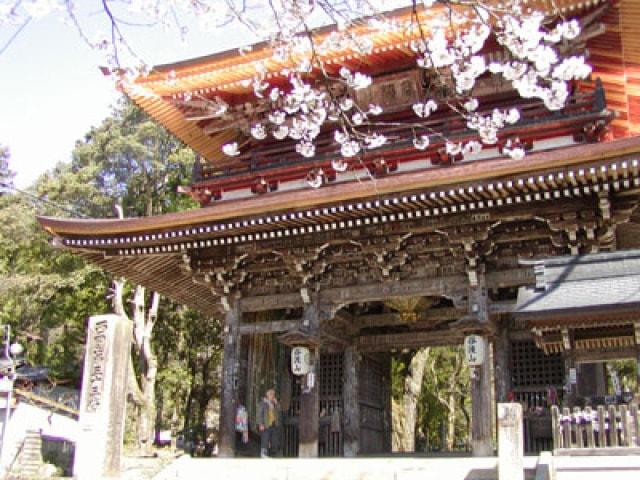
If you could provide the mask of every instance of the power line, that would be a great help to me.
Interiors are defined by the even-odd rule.
[[[88,216],[82,213],[75,209],[65,206],[61,205],[57,203],[38,196],[9,184],[5,184],[0,182],[0,187],[5,188],[3,189],[11,190],[17,193],[29,197],[33,201],[37,203],[47,204],[67,213],[83,218],[88,218]]]
[[[14,33],[8,40],[2,48],[0,48],[0,55],[2,55],[9,47],[17,37],[22,31],[29,23],[32,19],[32,17],[28,17],[23,23]]]

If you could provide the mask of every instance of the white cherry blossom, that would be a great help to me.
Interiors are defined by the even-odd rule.
[[[333,169],[337,172],[341,173],[346,171],[348,168],[349,164],[342,159],[334,159],[331,164]]]
[[[315,154],[315,145],[312,143],[308,141],[304,141],[297,144],[296,145],[296,151],[302,155],[303,156],[309,158],[314,156]]]
[[[431,113],[435,112],[438,107],[437,103],[431,99],[424,103],[417,103],[412,106],[414,112],[418,117],[425,118],[429,117]]]
[[[317,140],[321,131],[334,130],[335,147],[347,158],[359,154],[362,149],[378,148],[389,140],[376,127],[386,122],[382,106],[363,103],[376,96],[361,92],[372,86],[376,80],[369,74],[367,56],[379,48],[379,33],[405,39],[418,67],[435,88],[443,87],[450,95],[438,104],[439,92],[424,90],[425,99],[411,105],[415,114],[404,131],[420,132],[424,122],[438,109],[445,115],[458,114],[479,139],[460,144],[450,141],[444,145],[451,152],[471,154],[505,136],[501,130],[521,121],[518,109],[482,111],[475,90],[480,77],[501,75],[522,98],[538,100],[552,111],[563,109],[569,98],[571,82],[588,78],[592,70],[583,55],[574,48],[581,34],[581,22],[547,6],[544,14],[526,0],[505,0],[501,2],[440,2],[422,18],[400,19],[389,12],[392,8],[409,4],[408,0],[279,0],[275,2],[256,2],[256,7],[235,11],[231,7],[245,2],[209,0],[138,0],[123,3],[128,7],[118,12],[118,16],[130,13],[168,28],[175,28],[176,18],[192,15],[209,28],[217,28],[223,24],[241,24],[269,47],[259,60],[251,61],[250,48],[240,48],[238,56],[255,67],[247,77],[238,74],[231,89],[248,89],[255,97],[255,102],[245,100],[251,124],[247,135],[258,141],[266,139],[269,132],[275,139],[296,142],[296,152],[305,157],[315,157]],[[0,24],[21,25],[27,18],[75,11],[73,2],[57,0],[30,0],[0,4]],[[91,41],[94,47],[106,51],[108,68],[117,73],[118,81],[131,81],[149,69],[123,66],[123,56],[132,57],[117,34]],[[209,106],[202,108],[209,117],[226,118],[231,107],[194,88],[179,99],[193,103],[203,97]],[[337,24],[333,30],[318,36],[307,25],[317,25],[319,17],[334,18]],[[443,132],[413,135],[413,145],[420,150],[428,149],[430,137],[447,139]],[[526,154],[524,149],[515,143],[503,150],[514,159]],[[236,156],[240,154],[238,142],[230,142],[221,147],[225,155]],[[162,81],[171,89],[182,81],[170,70]],[[428,9],[436,5],[436,0],[421,0],[422,7]],[[324,182],[324,175],[316,173],[311,183]],[[234,114],[243,107],[234,104]],[[273,64],[282,65],[274,71]],[[105,2],[106,6],[119,2]]]
[[[347,158],[352,157],[358,154],[361,150],[360,145],[357,141],[353,140],[348,140],[341,145],[341,152],[342,156]]]
[[[375,149],[380,147],[386,144],[388,140],[386,136],[381,134],[375,133],[365,137],[364,141],[366,145],[367,149]]]
[[[413,140],[414,147],[419,150],[425,150],[429,147],[430,141],[429,136],[425,135],[420,135],[422,136],[416,137]]]
[[[236,156],[240,155],[239,147],[237,142],[232,142],[230,143],[224,144],[222,148],[224,154],[230,156]]]
[[[260,125],[259,123],[254,125],[251,129],[251,135],[257,140],[262,140],[266,138],[267,137],[267,133],[265,128],[261,123]]]

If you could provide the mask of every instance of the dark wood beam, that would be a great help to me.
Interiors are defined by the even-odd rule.
[[[636,359],[636,347],[618,347],[620,348],[604,349],[582,350],[577,350],[573,351],[573,359],[575,364],[595,362],[603,362],[613,360],[632,359]]]
[[[381,301],[396,296],[435,296],[466,295],[466,287],[468,280],[466,275],[452,275],[434,278],[421,278],[391,282],[383,282],[365,285],[359,285],[321,290],[319,295],[322,302],[336,305],[374,301]],[[304,303],[301,295],[297,293],[269,295],[250,297],[245,297],[240,300],[240,307],[243,312],[250,312],[303,307]],[[501,271],[486,274],[487,288],[509,287],[534,284],[535,280],[532,268],[518,268]],[[498,306],[492,313],[504,313],[510,311],[508,304]]]
[[[459,294],[465,290],[466,276],[462,275],[453,275],[433,278],[422,278],[390,282],[384,282],[366,285],[357,285],[341,288],[328,289],[320,292],[320,297],[323,302],[338,304],[356,303],[385,300],[391,297],[408,296],[431,296]]]
[[[253,312],[291,308],[299,308],[304,306],[303,299],[299,293],[293,293],[287,294],[270,295],[250,297],[245,297],[240,300],[240,306],[243,312]]]
[[[421,332],[410,332],[391,334],[369,335],[359,337],[357,341],[358,350],[362,352],[387,352],[394,349],[417,348],[429,346],[443,346],[460,344],[463,340],[463,335],[459,332],[443,331],[445,332],[423,331]]]
[[[369,328],[389,326],[404,325],[417,329],[432,326],[435,321],[445,321],[458,319],[466,313],[465,311],[460,309],[447,307],[448,308],[439,308],[416,312],[414,320],[407,319],[407,316],[397,312],[391,312],[379,314],[372,314],[359,316],[355,318],[354,323],[360,328]]]
[[[459,319],[467,313],[465,309],[450,307],[423,310],[415,313],[415,318],[409,319],[408,317],[397,312],[390,312],[378,314],[370,314],[355,316],[345,313],[340,319],[340,324],[353,329],[374,328],[379,327],[405,325],[411,328],[419,330],[428,328],[433,326],[435,322],[441,322],[455,320]],[[502,301],[500,302],[494,302],[489,305],[489,312],[492,314],[500,314],[512,312],[516,305],[516,301]],[[342,311],[335,318],[344,312]]]
[[[302,319],[297,320],[287,320],[267,321],[251,323],[244,323],[239,326],[238,330],[240,335],[265,334],[283,332],[302,327]]]

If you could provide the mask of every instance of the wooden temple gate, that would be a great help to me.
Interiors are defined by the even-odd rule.
[[[623,57],[595,57],[593,80],[572,85],[572,95],[564,109],[550,113],[540,101],[518,98],[509,82],[483,77],[476,79],[482,108],[519,108],[522,117],[494,144],[469,157],[447,155],[443,141],[435,139],[427,150],[417,152],[399,129],[389,133],[399,139],[350,163],[348,172],[334,170],[332,160],[341,156],[329,128],[318,137],[323,150],[317,159],[300,159],[293,142],[255,141],[241,125],[265,105],[246,107],[250,91],[240,79],[254,76],[256,58],[271,55],[260,45],[251,56],[235,57],[235,68],[228,68],[229,53],[160,67],[127,92],[136,103],[204,156],[196,165],[193,186],[183,189],[204,208],[143,219],[108,220],[38,219],[60,247],[70,249],[102,267],[208,314],[224,318],[224,358],[221,400],[220,455],[232,456],[235,449],[234,417],[240,402],[251,411],[266,388],[276,386],[286,405],[284,453],[291,456],[352,455],[390,451],[389,351],[461,343],[468,334],[479,334],[490,350],[471,381],[473,454],[493,455],[492,428],[495,401],[515,400],[525,404],[528,451],[548,449],[552,438],[549,403],[575,404],[580,398],[597,396],[602,387],[583,379],[602,378],[602,369],[588,363],[621,357],[637,359],[640,352],[640,305],[632,294],[640,285],[640,221],[640,138],[629,135],[640,131],[623,92],[628,73],[612,81]],[[365,61],[375,79],[370,92],[353,94],[356,102],[375,101],[393,114],[394,121],[416,120],[412,105],[430,95],[416,69],[414,54],[385,37],[376,40],[387,45]],[[631,1],[598,6],[561,0],[580,16],[587,34],[575,40],[575,50],[602,49],[626,41],[621,12]],[[424,121],[426,126],[462,143],[475,135],[459,117],[443,109]],[[288,347],[308,346],[316,374],[313,387],[301,388],[302,379],[289,374]],[[204,104],[220,95],[235,104],[230,118],[208,117],[188,100],[196,83]],[[232,137],[249,147],[238,157],[221,158],[218,149]],[[304,179],[311,167],[326,171],[323,187],[310,192]],[[530,150],[524,158],[505,158],[503,148],[512,139]],[[613,96],[612,106],[605,103],[605,91]],[[392,308],[402,302],[413,308]]]
[[[634,186],[640,183],[637,161],[613,149],[640,149],[640,142],[626,140],[572,149],[583,156],[606,156],[600,160],[573,168],[547,168],[543,174],[505,177],[446,189],[386,196],[283,214],[279,219],[216,221],[140,234],[58,233],[58,242],[110,270],[215,315],[224,310],[224,354],[220,455],[234,455],[234,416],[243,380],[241,364],[243,338],[271,334],[288,345],[305,344],[312,346],[320,366],[315,389],[291,398],[290,414],[296,425],[287,427],[287,454],[301,456],[331,455],[389,451],[389,395],[376,386],[366,386],[373,376],[356,372],[382,364],[382,355],[393,349],[460,344],[468,333],[482,334],[493,345],[495,365],[485,364],[472,384],[474,452],[492,454],[492,367],[496,382],[496,401],[506,400],[511,392],[530,407],[542,406],[550,383],[561,393],[571,362],[583,362],[590,351],[597,359],[620,348],[637,356],[637,317],[634,302],[611,305],[566,304],[571,321],[554,308],[528,311],[529,305],[545,305],[541,299],[527,303],[530,297],[552,298],[571,277],[571,272],[595,271],[589,263],[578,269],[574,260],[587,257],[564,257],[564,265],[553,266],[553,256],[573,252],[592,252],[635,241],[633,213],[639,199]],[[401,312],[383,308],[385,302],[400,298],[422,298],[430,307],[419,311]],[[594,265],[630,264],[632,253],[595,254]],[[52,231],[67,228],[68,220],[40,219]],[[255,312],[284,312],[276,319],[255,321]],[[531,451],[546,447],[544,435],[533,435]],[[545,154],[528,158],[530,165],[541,159],[543,164],[562,156]],[[551,258],[550,264],[521,262],[521,256]],[[335,408],[341,408],[339,432],[330,422]],[[528,429],[545,429],[532,417]],[[621,274],[635,280],[634,272],[625,267]],[[609,233],[617,227],[617,239]]]

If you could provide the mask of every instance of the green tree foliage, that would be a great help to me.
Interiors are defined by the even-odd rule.
[[[120,203],[126,217],[172,212],[197,207],[190,198],[176,193],[177,186],[189,184],[194,154],[132,104],[123,99],[116,107],[111,115],[77,142],[70,163],[62,163],[42,176],[26,194],[11,193],[0,197],[0,322],[12,324],[16,332],[34,340],[28,343],[29,360],[49,366],[53,379],[78,385],[87,317],[111,311],[112,277],[75,254],[50,246],[47,234],[37,224],[36,215],[109,218],[115,216],[114,205]],[[204,408],[219,389],[218,380],[221,347],[218,319],[204,318],[197,312],[163,298],[151,344],[158,355],[157,426],[167,428],[175,410],[181,424],[186,409],[200,421],[204,415]],[[1,166],[8,172],[8,149],[1,148]],[[126,305],[133,292],[133,286],[124,290]]]
[[[174,410],[179,416],[185,415],[185,427],[201,424],[205,419],[205,411],[211,400],[219,394],[220,367],[222,359],[221,325],[218,319],[205,317],[193,310],[169,301],[163,303],[160,314],[164,318],[164,322],[158,323],[154,341],[158,353],[159,363],[164,366],[158,373],[159,386],[157,398],[163,414],[159,416],[159,423],[162,428],[169,429]]]
[[[86,176],[92,180],[92,185],[99,193],[99,198],[91,200],[106,213],[108,202],[121,201],[125,217],[144,216],[183,210],[197,206],[189,198],[176,192],[178,186],[188,184],[194,159],[194,153],[158,125],[132,103],[124,100],[99,127],[90,130],[76,146],[73,153],[72,171],[74,175]]]
[[[462,347],[431,347],[417,405],[415,450],[422,451],[465,449],[468,445],[470,424],[470,372],[465,362]],[[401,403],[405,392],[405,382],[409,372],[409,365],[415,352],[408,352],[394,356],[392,360],[392,395],[395,403]]]
[[[105,292],[106,276],[97,268],[87,264],[80,258],[67,252],[55,249],[49,245],[47,236],[37,224],[35,217],[38,210],[29,197],[14,193],[0,197],[0,323],[12,325],[23,341],[34,339],[40,341],[27,341],[31,361],[48,365],[52,378],[73,382],[78,380],[78,362],[82,354],[85,320],[91,314],[106,312]],[[44,213],[52,213],[46,206]]]

